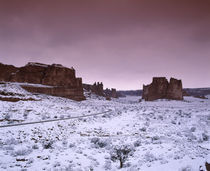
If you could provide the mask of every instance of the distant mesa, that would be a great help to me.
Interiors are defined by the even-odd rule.
[[[85,97],[83,93],[82,80],[81,78],[76,78],[74,69],[65,67],[59,64],[45,65],[47,64],[29,62],[28,64],[22,67],[16,67],[11,65],[7,65],[0,63],[0,81],[25,83],[38,84],[47,85],[45,86],[33,86],[25,84],[23,84],[20,86],[30,92],[37,93],[41,93],[50,95],[63,97],[71,99],[80,101],[85,99]]]
[[[145,99],[145,101],[151,101],[159,99],[164,99],[179,100],[183,100],[183,96],[182,81],[180,80],[174,79],[176,78],[171,78],[169,83],[168,80],[164,77],[153,77],[153,80],[151,84],[147,85],[143,85],[143,90],[142,99]]]

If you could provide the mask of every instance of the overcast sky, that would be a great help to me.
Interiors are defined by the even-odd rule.
[[[102,81],[105,87],[114,87],[118,89],[142,89],[142,85],[150,83],[153,76],[164,76],[168,78],[173,77],[183,80],[183,87],[210,87],[210,0],[74,0],[0,0],[0,62],[17,66],[22,66],[29,62],[38,62],[51,64],[58,63],[68,67],[74,66],[77,76],[82,77],[84,83],[92,83],[96,81]]]

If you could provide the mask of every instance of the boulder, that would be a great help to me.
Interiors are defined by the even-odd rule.
[[[171,78],[169,83],[165,77],[154,77],[152,83],[148,85],[143,85],[143,90],[142,99],[144,99],[147,101],[151,101],[159,99],[166,99],[179,100],[183,100],[183,93],[182,86],[182,82],[183,81],[172,78]]]

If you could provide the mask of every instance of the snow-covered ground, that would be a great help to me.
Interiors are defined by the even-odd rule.
[[[125,98],[113,99],[107,102],[103,97],[92,96],[81,102],[76,102],[68,99],[44,95],[34,95],[25,91],[17,84],[0,84],[0,92],[7,92],[0,97],[32,98],[36,100],[21,101],[15,102],[0,101],[0,126],[5,125],[54,119],[93,114],[111,110],[111,112],[101,115],[84,118],[21,126],[0,128],[0,170],[65,170],[69,171],[73,170],[82,170],[86,171],[93,170],[99,171],[104,170],[116,170],[120,169],[120,157],[123,164],[122,170],[165,171],[198,171],[201,166],[205,171],[205,163],[210,157],[210,100],[190,97],[185,97],[184,101],[176,101],[160,100],[152,102],[139,102],[140,97],[129,96]]]

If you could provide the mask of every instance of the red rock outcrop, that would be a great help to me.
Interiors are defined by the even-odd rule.
[[[96,84],[96,81],[93,85],[87,84],[83,84],[83,88],[87,90],[88,91],[90,91],[95,94],[101,96],[105,96],[103,88],[103,83],[101,82],[102,83],[97,82]]]
[[[187,93],[186,90],[183,90],[182,94],[183,92],[183,96],[189,96],[191,95]]]
[[[109,89],[108,88],[104,90],[104,92],[105,96],[111,98],[111,97],[114,98],[118,98],[118,96],[117,92],[115,88]]]
[[[97,94],[95,95],[103,96],[109,98],[107,97],[112,98],[110,97],[114,98],[118,98],[117,92],[116,89],[112,88],[113,89],[108,89],[108,88],[104,90],[103,87],[103,83],[101,82],[102,83],[97,82],[96,84],[96,81],[93,85],[87,84],[83,84],[83,88],[87,90],[88,91],[92,91],[90,92]]]
[[[59,86],[60,87],[38,87],[22,85],[21,87],[30,92],[37,93],[46,94],[50,95],[63,97],[79,101],[84,100],[85,98],[83,94],[83,91],[79,88],[71,88]]]
[[[179,100],[183,100],[183,96],[182,81],[180,80],[176,80],[178,79],[171,78],[168,86],[166,98],[168,99]]]
[[[17,72],[13,73],[11,76],[11,80],[8,81],[14,82],[29,83],[38,84],[42,84],[42,80],[45,74],[45,71],[48,66],[49,65],[45,65],[37,63],[29,63],[23,67],[17,68]]]
[[[102,83],[96,82],[98,83],[95,82],[91,87],[91,91],[96,94],[100,96],[104,96],[103,83],[101,82]]]
[[[111,97],[115,98],[119,98],[118,97],[116,89],[112,88],[111,91]]]
[[[7,82],[11,80],[12,75],[18,71],[18,68],[15,67],[11,65],[5,65],[1,63],[0,64],[0,81],[6,81]]]
[[[152,83],[148,85],[143,85],[143,92],[142,99],[144,99],[147,101],[152,101],[158,99],[166,99],[179,100],[183,100],[183,93],[182,86],[182,82],[183,81],[172,78],[171,78],[169,83],[165,77],[154,77]]]
[[[40,86],[36,86],[22,85],[22,87],[28,91],[38,93],[48,94],[51,95],[64,97],[69,98],[75,100],[84,100],[85,98],[83,94],[82,79],[80,78],[76,78],[75,75],[75,71],[72,67],[71,69],[58,64],[48,65],[43,64],[39,63],[28,63],[26,66],[18,68],[17,67],[5,65],[1,64],[0,67],[1,74],[0,75],[0,80],[3,81],[14,82],[27,83],[38,84],[47,85],[46,87]]]

